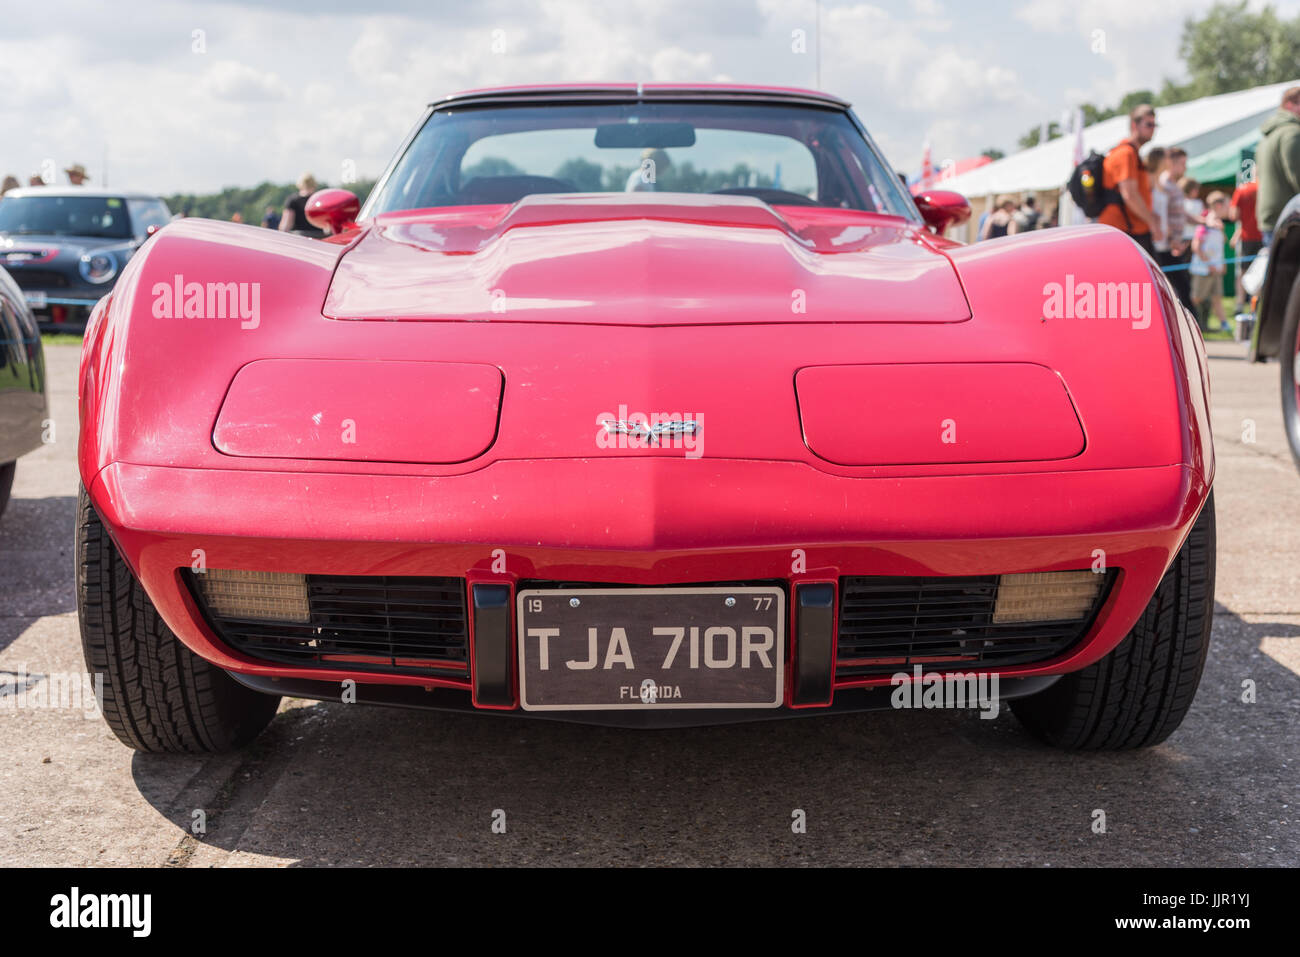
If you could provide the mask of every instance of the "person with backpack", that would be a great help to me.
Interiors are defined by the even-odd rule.
[[[1130,136],[1111,150],[1104,160],[1104,188],[1118,192],[1120,198],[1102,210],[1097,221],[1124,230],[1154,258],[1154,242],[1164,238],[1163,231],[1151,207],[1152,189],[1146,168],[1141,159],[1140,149],[1154,137],[1156,126],[1155,109],[1148,104],[1140,104],[1130,112]]]
[[[1151,205],[1152,194],[1150,180],[1140,155],[1140,148],[1153,138],[1156,126],[1154,107],[1142,103],[1130,112],[1130,136],[1108,152],[1104,158],[1094,151],[1074,170],[1068,188],[1072,198],[1087,217],[1127,232],[1154,259],[1154,241],[1164,239],[1164,233]]]

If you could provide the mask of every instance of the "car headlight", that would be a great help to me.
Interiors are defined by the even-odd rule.
[[[79,267],[82,277],[91,283],[100,284],[107,282],[114,278],[118,269],[117,259],[111,252],[95,252],[84,254],[81,258]]]

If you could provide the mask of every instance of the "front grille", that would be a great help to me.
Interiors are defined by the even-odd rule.
[[[14,268],[9,273],[21,289],[37,290],[55,288],[65,288],[70,285],[68,277],[65,273],[54,270],[44,269]]]
[[[309,622],[301,623],[221,616],[203,608],[216,634],[233,649],[260,660],[300,666],[468,678],[465,580],[451,577],[307,575]],[[203,607],[200,589],[193,589],[197,602]]]
[[[1080,620],[994,623],[999,576],[935,577],[844,577],[840,584],[836,679],[873,677],[911,671],[918,664],[924,672],[997,668],[1045,661],[1065,651],[1085,634],[1108,592],[1109,573],[1090,612]]]

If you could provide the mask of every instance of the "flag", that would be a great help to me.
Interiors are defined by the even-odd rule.
[[[1074,135],[1071,170],[1082,162],[1084,158],[1084,116],[1081,108],[1075,108],[1072,119],[1072,128]]]

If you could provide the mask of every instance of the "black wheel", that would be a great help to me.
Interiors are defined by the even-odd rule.
[[[16,461],[0,464],[0,516],[2,516],[7,506],[10,496],[16,470]]]
[[[1284,427],[1296,466],[1300,469],[1300,277],[1292,286],[1287,304],[1280,341],[1281,386]]]
[[[1188,537],[1134,628],[1111,653],[1087,668],[1071,673],[1043,692],[1011,702],[1014,713],[1031,732],[1051,745],[1067,749],[1118,750],[1152,746],[1164,740],[1180,725],[1190,707],[1200,679],[1210,641],[1215,574],[1215,527],[1214,504],[1212,492]]]
[[[164,623],[107,534],[83,487],[79,492],[76,545],[78,616],[87,671],[104,676],[101,708],[109,726],[123,743],[141,752],[210,753],[241,747],[259,734],[275,715],[280,698],[252,691],[190,651]]]

